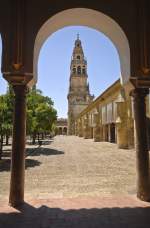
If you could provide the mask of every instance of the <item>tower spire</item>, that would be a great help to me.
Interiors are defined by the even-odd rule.
[[[79,33],[77,33],[77,38],[79,41]]]

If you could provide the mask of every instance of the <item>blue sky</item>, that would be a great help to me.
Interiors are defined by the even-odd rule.
[[[83,48],[85,57],[87,58],[88,68],[88,79],[90,87],[91,94],[98,96],[109,86],[116,80],[119,78],[120,72],[120,64],[118,54],[116,49],[112,42],[103,34],[93,29],[87,27],[79,26],[70,26],[62,29],[54,33],[46,40],[41,49],[38,64],[38,79],[37,88],[41,89],[44,95],[50,96],[54,102],[54,105],[58,112],[58,117],[67,117],[67,110],[68,106],[67,99],[67,95],[69,86],[70,68],[70,62],[75,40],[77,36],[77,33],[79,33]],[[0,95],[6,91],[6,83],[0,74]],[[0,43],[0,54],[1,52],[1,41]]]

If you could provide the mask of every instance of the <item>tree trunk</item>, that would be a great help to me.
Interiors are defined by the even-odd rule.
[[[3,135],[1,135],[0,138],[0,160],[2,160],[3,146]]]
[[[40,133],[38,133],[38,142],[40,139]]]
[[[44,133],[42,133],[42,140],[44,140]]]
[[[6,144],[8,147],[9,143],[9,134],[6,134]]]
[[[32,140],[32,144],[35,145],[36,136],[36,132],[33,132]]]

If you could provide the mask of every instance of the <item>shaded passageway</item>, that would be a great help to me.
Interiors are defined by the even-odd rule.
[[[0,211],[0,228],[17,228],[15,227],[24,228],[43,228],[47,227],[58,228],[96,228],[108,228],[112,227],[117,228],[148,228],[150,221],[150,209],[149,204],[130,197],[126,198],[121,198],[117,197],[109,198],[95,197],[97,198],[83,198],[69,199],[57,200],[59,199],[51,200],[38,200],[30,201],[30,203],[25,203],[23,206],[16,209],[10,208],[7,206],[2,206],[3,212]]]

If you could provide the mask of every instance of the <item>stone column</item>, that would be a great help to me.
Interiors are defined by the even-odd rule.
[[[101,125],[101,141],[105,141],[105,125]]]
[[[118,116],[116,121],[117,127],[117,143],[119,148],[122,149],[127,149],[128,147],[128,136],[127,119],[127,110],[126,103],[121,101],[122,102],[117,102],[117,116]]]
[[[108,127],[108,142],[111,142],[111,124],[109,122]]]
[[[78,135],[79,137],[83,137],[83,132],[82,119],[79,120],[78,131]]]
[[[100,132],[99,130],[100,134],[100,141],[103,141],[103,128],[100,122],[100,128],[99,126]]]
[[[89,138],[92,139],[93,139],[93,127],[89,127]]]
[[[96,142],[100,142],[100,115],[98,112],[94,114],[94,126],[95,124],[94,131],[94,141]]]
[[[13,126],[13,135],[12,148],[11,169],[10,193],[9,200],[10,205],[15,207],[23,203],[24,201],[24,186],[25,166],[25,146],[26,126],[26,86],[24,85],[15,85],[13,87],[15,95],[14,113]]]
[[[129,149],[134,148],[135,141],[134,132],[134,123],[133,119],[129,118],[128,121],[128,148],[131,148]]]
[[[78,124],[76,120],[75,122],[75,136],[79,135],[78,134]]]
[[[90,133],[89,120],[88,116],[87,115],[84,119],[84,139],[89,139],[90,137]]]
[[[102,119],[102,110],[100,108],[99,112],[100,118],[99,123],[100,121],[99,125],[100,123],[100,141],[103,141],[103,132]]]
[[[147,134],[146,114],[146,111],[145,98],[148,93],[148,89],[136,89],[131,92],[131,96],[133,97],[134,113],[136,137],[135,143],[136,153],[137,174],[137,197],[142,200],[145,201],[150,201],[150,192],[149,173],[149,155],[148,151]]]
[[[104,135],[104,141],[108,142],[108,125],[106,123],[103,127]]]

